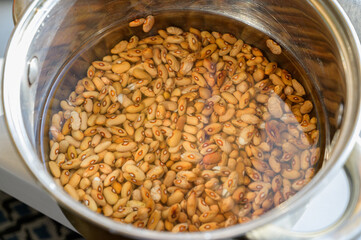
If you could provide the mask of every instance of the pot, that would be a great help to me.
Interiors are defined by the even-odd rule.
[[[251,238],[324,238],[340,238],[356,234],[360,216],[359,209],[355,207],[359,200],[361,171],[359,167],[360,146],[357,141],[360,128],[361,72],[360,44],[356,34],[349,20],[337,2],[333,0],[297,0],[291,1],[273,0],[183,1],[121,0],[117,1],[85,0],[48,1],[38,0],[30,3],[19,20],[9,43],[4,65],[2,92],[6,124],[13,141],[29,170],[44,188],[56,199],[75,228],[88,239],[106,238],[115,239],[121,236],[132,238],[155,239],[209,239],[232,238],[243,236]],[[71,198],[61,187],[56,184],[46,167],[44,153],[48,152],[45,134],[49,120],[44,113],[62,97],[67,95],[84,73],[89,63],[105,54],[104,49],[108,49],[121,39],[128,38],[134,33],[140,35],[145,34],[137,30],[131,30],[126,26],[129,21],[152,13],[156,18],[156,24],[151,34],[171,24],[187,29],[191,26],[201,29],[210,29],[222,32],[230,32],[261,49],[265,49],[265,40],[270,37],[280,43],[286,51],[283,55],[273,59],[294,74],[308,89],[312,89],[312,97],[318,107],[323,135],[324,159],[322,167],[309,184],[293,197],[261,217],[247,223],[209,232],[176,234],[137,229],[132,226],[118,223],[91,211]],[[289,230],[294,222],[298,219],[307,204],[343,167],[350,176],[351,199],[349,205],[342,218],[330,228],[311,233],[295,233]],[[15,1],[22,6],[24,2]]]

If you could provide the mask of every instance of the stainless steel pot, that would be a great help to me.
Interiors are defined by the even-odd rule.
[[[356,205],[359,199],[360,188],[359,157],[361,152],[356,141],[360,129],[361,77],[360,45],[356,34],[347,17],[336,1],[332,0],[242,0],[157,1],[147,0],[138,1],[128,0],[111,1],[93,0],[39,0],[31,3],[18,23],[10,41],[4,64],[3,103],[7,127],[21,156],[40,184],[59,202],[74,225],[83,235],[90,239],[99,237],[120,235],[129,237],[153,239],[209,239],[228,238],[246,235],[252,238],[321,238],[337,237],[337,239],[357,233],[357,226],[360,222],[359,209]],[[42,115],[47,98],[55,84],[60,87],[65,96],[85,71],[88,63],[104,54],[104,49],[108,49],[121,39],[131,36],[132,32],[125,26],[130,19],[151,14],[157,16],[155,30],[171,24],[186,28],[190,26],[233,33],[261,49],[265,49],[265,39],[268,34],[287,50],[287,54],[276,60],[287,68],[293,70],[308,88],[313,90],[313,96],[322,110],[321,122],[324,129],[325,159],[322,168],[308,185],[292,198],[263,216],[248,223],[210,232],[179,234],[164,233],[137,229],[129,225],[120,224],[93,212],[69,197],[54,181],[48,172],[42,159],[40,122],[45,122]],[[299,216],[305,206],[337,173],[341,168],[345,168],[350,175],[351,199],[348,208],[342,218],[334,225],[319,232],[309,233],[295,233],[288,230]],[[55,96],[55,100],[61,97],[60,94]]]

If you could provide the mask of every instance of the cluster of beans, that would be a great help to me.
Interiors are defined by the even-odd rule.
[[[267,59],[260,50],[227,33],[201,31],[191,27],[187,33],[176,27],[169,27],[165,30],[159,30],[157,35],[140,39],[136,36],[119,42],[101,61],[94,61],[88,69],[86,77],[78,81],[75,89],[68,98],[61,101],[62,110],[52,116],[49,169],[56,180],[73,198],[81,202],[92,210],[118,221],[153,230],[178,232],[189,231],[207,231],[249,221],[282,203],[308,183],[315,173],[315,166],[320,158],[319,133],[312,103],[307,97],[304,87],[285,70]],[[267,44],[273,53],[279,54],[282,48],[270,39]],[[142,19],[130,24],[136,26],[154,21]]]

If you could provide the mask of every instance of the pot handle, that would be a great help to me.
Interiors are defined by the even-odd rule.
[[[12,12],[13,10],[13,17],[14,25],[16,25],[18,23],[25,11],[32,1],[33,0],[13,0],[13,7]]]
[[[347,176],[349,181],[350,197],[347,206],[342,215],[336,222],[324,229],[312,232],[295,232],[294,230],[288,229],[280,225],[273,224],[267,225],[247,234],[247,237],[251,239],[268,239],[270,235],[275,239],[293,239],[297,240],[306,239],[354,239],[361,231],[361,153],[361,138],[358,138],[354,147],[344,167]]]

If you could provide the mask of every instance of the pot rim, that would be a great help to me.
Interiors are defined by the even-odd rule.
[[[350,21],[338,3],[334,0],[329,1],[323,0],[306,0],[319,13],[333,34],[336,42],[343,56],[350,56],[344,60],[347,93],[344,109],[344,119],[340,128],[338,139],[342,144],[335,145],[328,161],[332,162],[319,171],[311,181],[298,194],[277,207],[264,214],[262,217],[240,225],[238,224],[231,227],[215,230],[211,232],[203,232],[176,234],[167,232],[159,232],[136,228],[129,224],[120,224],[102,215],[93,212],[83,205],[73,199],[59,186],[55,182],[38,159],[36,151],[31,147],[32,143],[26,132],[26,128],[22,121],[22,114],[20,100],[20,89],[22,74],[15,66],[27,66],[25,53],[30,44],[29,38],[23,36],[35,36],[31,32],[39,25],[44,17],[60,0],[54,1],[37,0],[33,2],[27,10],[12,34],[4,61],[3,82],[3,104],[7,126],[14,143],[27,166],[38,181],[60,204],[90,222],[106,229],[110,232],[139,238],[158,239],[214,239],[231,237],[244,234],[270,223],[278,218],[296,210],[303,205],[324,186],[328,183],[328,178],[335,174],[345,163],[353,147],[361,127],[360,117],[361,101],[360,97],[361,85],[358,80],[361,79],[361,47],[356,33]],[[37,8],[45,8],[43,12],[33,10]],[[356,65],[360,67],[351,68]],[[344,42],[345,38],[349,43]],[[21,54],[25,56],[21,59]]]

